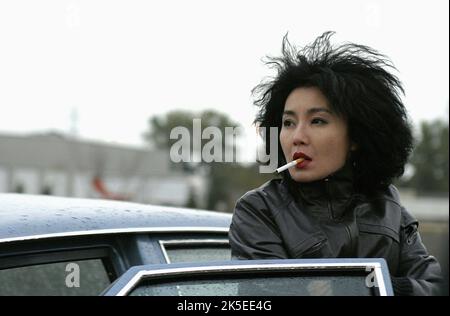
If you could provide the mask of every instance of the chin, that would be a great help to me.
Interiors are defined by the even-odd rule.
[[[311,178],[304,175],[300,175],[296,173],[295,174],[291,173],[290,174],[290,175],[292,179],[293,180],[297,182],[310,182],[315,180],[309,179]]]
[[[324,177],[320,175],[314,174],[309,174],[307,171],[303,170],[297,170],[299,171],[294,170],[292,171],[294,172],[290,171],[290,175],[292,179],[293,180],[300,183],[305,183],[312,182],[323,179]]]

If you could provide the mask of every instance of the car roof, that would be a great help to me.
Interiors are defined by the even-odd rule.
[[[142,204],[129,202],[94,199],[87,199],[36,195],[4,193],[0,195],[0,243],[21,240],[67,236],[115,233],[142,232],[168,232],[172,231],[195,232],[227,232],[231,221],[231,214],[221,213],[210,211]]]

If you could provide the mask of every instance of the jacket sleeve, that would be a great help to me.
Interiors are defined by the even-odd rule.
[[[392,279],[395,295],[436,295],[440,294],[442,283],[441,271],[440,266],[436,259],[428,253],[421,239],[418,229],[418,221],[404,209],[402,209],[402,222],[400,234],[401,249],[399,267],[396,275]]]
[[[233,215],[229,233],[229,238],[231,249],[232,259],[282,259],[289,258],[283,246],[283,242],[277,227],[269,211],[265,206],[264,200],[254,193],[250,193],[238,200]]]

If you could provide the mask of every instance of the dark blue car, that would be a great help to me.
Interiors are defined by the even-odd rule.
[[[231,259],[227,235],[232,215],[215,212],[104,200],[9,194],[0,194],[0,295],[175,295],[230,296],[287,295],[392,295],[392,288],[384,259],[324,259],[236,261]]]

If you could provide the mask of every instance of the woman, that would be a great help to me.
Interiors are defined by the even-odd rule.
[[[382,257],[387,261],[396,295],[429,295],[437,293],[440,279],[440,268],[436,259],[428,254],[419,236],[417,220],[400,205],[397,189],[391,184],[393,179],[403,174],[405,164],[412,149],[412,135],[405,108],[399,96],[403,89],[397,77],[389,72],[389,68],[395,69],[388,59],[369,47],[350,43],[334,47],[330,44],[331,32],[327,32],[315,40],[314,44],[298,50],[290,44],[285,36],[283,43],[283,57],[270,59],[268,63],[278,70],[276,78],[257,86],[254,91],[259,97],[255,103],[261,108],[255,121],[262,128],[277,127],[279,132],[278,167],[302,157],[302,162],[282,173],[282,179],[275,179],[247,193],[237,201],[229,234],[233,257],[243,259],[358,257]],[[266,150],[270,149],[270,139],[266,138]]]

